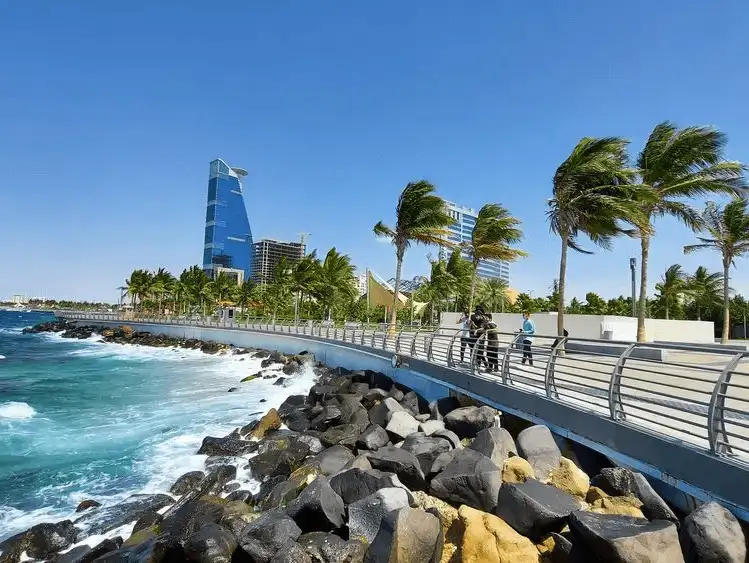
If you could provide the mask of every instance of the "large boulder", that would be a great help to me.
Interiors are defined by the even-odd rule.
[[[388,397],[381,402],[372,407],[368,412],[371,422],[385,428],[393,413],[398,412],[405,412],[402,406],[392,397]]]
[[[305,412],[301,410],[296,410],[290,413],[283,419],[289,429],[298,432],[303,432],[309,429],[311,425],[310,421]]]
[[[312,563],[312,560],[309,555],[305,552],[304,548],[296,542],[289,541],[281,547],[269,563]]]
[[[365,408],[370,409],[374,406],[382,401],[387,398],[387,391],[379,388],[373,388],[363,395],[361,402]]]
[[[340,407],[333,404],[322,407],[320,412],[311,419],[310,424],[310,428],[316,430],[325,431],[329,426],[337,424],[340,421],[342,414]]]
[[[247,525],[240,534],[239,545],[244,552],[256,563],[268,563],[284,544],[290,541],[296,541],[301,534],[301,530],[293,520],[281,510],[271,510],[265,512],[253,522]]]
[[[92,508],[97,508],[102,505],[98,501],[91,499],[85,499],[79,503],[75,511],[77,513],[79,513]]]
[[[438,517],[441,523],[444,542],[442,557],[442,562],[447,562],[459,560],[459,552],[456,556],[456,553],[460,548],[464,530],[462,522],[458,515],[458,510],[440,499],[433,497],[422,491],[417,491],[413,493],[416,506]]]
[[[260,439],[264,437],[267,432],[280,429],[282,424],[282,421],[278,412],[276,409],[272,408],[260,419],[258,423],[248,436],[251,439]]]
[[[298,540],[298,543],[314,563],[362,563],[366,549],[366,545],[360,541],[354,540],[345,541],[336,535],[322,532],[313,532],[302,535]]]
[[[401,406],[413,416],[415,417],[420,414],[419,409],[419,402],[418,397],[414,391],[408,391],[399,402]]]
[[[160,494],[153,495],[143,494],[137,494],[131,496],[119,504],[100,508],[95,511],[86,513],[74,521],[75,526],[81,530],[78,536],[78,541],[92,535],[99,535],[136,521],[145,513],[151,511],[157,511],[174,503],[174,499],[168,495]]]
[[[191,471],[180,476],[170,489],[170,492],[175,495],[182,495],[190,492],[195,489],[205,476],[205,473],[201,471]]]
[[[259,454],[249,459],[247,467],[251,470],[252,476],[261,482],[272,477],[281,476],[288,477],[292,472],[299,467],[306,456],[309,450],[308,446],[303,442],[296,440],[289,445],[288,448],[281,450],[274,450]]]
[[[671,522],[664,520],[648,520],[619,515],[609,515],[580,511],[574,511],[569,518],[569,525],[574,539],[573,544],[575,552],[579,549],[587,551],[590,559],[615,563],[684,563],[676,526]]]
[[[565,525],[570,513],[581,508],[581,501],[563,491],[535,480],[529,480],[524,483],[503,483],[499,492],[496,514],[519,533],[532,539],[538,540],[543,536],[551,532],[559,532]]]
[[[349,537],[353,539],[364,539],[369,545],[373,542],[379,531],[382,520],[386,514],[392,511],[409,506],[409,497],[405,489],[394,487],[381,489],[362,499],[352,503],[348,507],[348,519]]]
[[[716,502],[709,502],[699,507],[686,518],[680,531],[680,541],[686,563],[745,563],[747,554],[746,541],[741,526],[735,517],[727,510]]]
[[[2,561],[19,561],[22,553],[26,552],[27,556],[33,559],[45,559],[75,543],[79,534],[70,519],[55,523],[44,523],[36,525],[27,530],[0,542],[0,551],[3,555]]]
[[[450,442],[443,438],[426,436],[420,433],[414,433],[407,437],[401,446],[401,449],[411,453],[417,458],[420,464],[422,472],[427,475],[431,472],[434,462],[440,454],[446,453],[452,449]]]
[[[317,455],[325,449],[319,437],[315,435],[303,434],[298,437],[298,441],[303,443],[308,446],[310,455]]]
[[[522,483],[530,479],[535,479],[535,474],[533,469],[527,460],[518,456],[507,458],[502,467],[502,481],[508,483]]]
[[[623,496],[635,496],[643,503],[642,512],[649,520],[669,520],[679,526],[679,520],[672,510],[666,503],[655,491],[645,477],[640,473],[632,471],[626,468],[603,468],[600,474],[591,479],[591,485],[598,487],[610,495]]]
[[[392,446],[386,446],[368,454],[368,460],[373,469],[382,471],[395,473],[403,484],[412,490],[423,490],[426,486],[425,477],[418,459],[411,453],[403,449]]]
[[[222,492],[226,484],[236,478],[237,473],[237,469],[234,465],[226,464],[219,464],[211,467],[207,477],[209,479],[213,482],[208,492],[217,494]]]
[[[331,487],[326,477],[320,476],[305,488],[301,494],[287,505],[286,512],[304,532],[319,531],[329,531],[343,527],[344,521],[344,505],[341,498]]]
[[[441,559],[443,543],[441,524],[437,517],[420,509],[405,507],[389,513],[383,519],[380,529],[375,539],[369,547],[365,561],[374,563],[384,561],[395,563],[439,563]]]
[[[393,442],[398,442],[403,440],[411,434],[418,431],[419,422],[409,413],[405,411],[400,411],[392,413],[385,429]]]
[[[390,438],[384,428],[376,424],[371,424],[359,437],[356,443],[356,447],[360,449],[375,450],[386,445],[390,442]]]
[[[320,437],[321,442],[328,447],[339,444],[345,446],[354,447],[360,435],[361,431],[357,425],[349,424],[343,424],[328,428]]]
[[[551,472],[550,484],[573,495],[582,499],[586,498],[590,485],[590,480],[587,474],[568,458],[562,457],[560,461],[560,465]]]
[[[212,523],[208,523],[192,534],[187,538],[184,544],[184,553],[187,560],[205,563],[230,563],[234,552],[237,547],[237,539],[232,531],[220,525]]]
[[[517,454],[517,448],[513,439],[509,432],[505,429],[497,427],[490,427],[479,431],[469,447],[474,450],[490,458],[498,467],[502,467],[506,459]]]
[[[307,397],[303,395],[291,395],[285,399],[278,409],[279,416],[284,420],[292,413],[305,409],[309,406],[307,403]]]
[[[430,485],[430,494],[446,501],[460,504],[464,504],[487,511],[493,511],[496,506],[499,491],[501,484],[501,470],[487,457],[473,450],[465,449],[455,451],[453,458],[443,471],[433,478]]]
[[[464,530],[461,547],[462,563],[540,563],[540,554],[536,547],[529,539],[522,536],[500,518],[492,514],[480,511],[464,505],[457,511],[463,524]]]
[[[346,447],[339,445],[334,445],[324,450],[313,458],[313,462],[320,468],[320,472],[326,476],[330,476],[340,471],[354,458],[354,454]]]
[[[426,436],[430,436],[436,432],[445,429],[444,421],[438,420],[428,420],[419,424],[419,431],[424,433]]]
[[[364,470],[356,468],[352,468],[340,472],[330,478],[330,484],[333,489],[342,499],[346,505],[348,505],[371,495],[383,488],[396,487],[402,488],[407,491],[410,500],[412,499],[410,491],[403,485],[395,474],[383,472],[374,469],[368,470]]]
[[[598,499],[589,503],[589,511],[604,514],[615,514],[641,518],[645,518],[641,510],[642,502],[634,497],[628,497],[620,496],[616,497],[607,496],[607,497]]]
[[[468,406],[453,410],[444,417],[444,422],[447,429],[453,431],[461,438],[474,438],[481,430],[495,426],[496,410],[487,406]]]
[[[458,450],[449,450],[449,451],[442,453],[437,456],[433,462],[429,472],[427,476],[430,480],[436,475],[442,472],[452,461],[456,454]]]
[[[254,452],[258,449],[258,443],[253,441],[247,441],[241,439],[208,436],[204,438],[201,446],[197,453],[200,455],[217,456],[225,456],[232,457],[245,455]]]
[[[460,437],[455,433],[450,430],[445,429],[441,430],[438,430],[433,433],[432,436],[446,439],[451,444],[454,449],[462,449],[463,447]]]
[[[553,470],[558,469],[561,458],[561,453],[550,431],[546,426],[540,425],[536,425],[525,429],[518,434],[517,439],[518,453],[529,462],[534,471],[537,478],[541,480],[548,480]]]
[[[101,557],[120,548],[122,544],[122,537],[118,537],[111,539],[106,539],[92,547],[85,545],[81,545],[53,558],[54,563],[91,563]]]

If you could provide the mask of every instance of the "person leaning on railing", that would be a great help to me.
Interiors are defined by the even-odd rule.
[[[499,337],[496,323],[492,322],[492,315],[487,312],[484,327],[487,337],[487,348],[488,370],[490,372],[499,372]]]
[[[469,349],[469,354],[472,354],[473,342],[470,336],[470,326],[471,322],[470,315],[466,308],[456,324],[462,325],[460,332],[460,362],[464,363],[464,353],[467,346]]]

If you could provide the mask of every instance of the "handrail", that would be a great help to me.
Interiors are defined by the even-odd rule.
[[[534,367],[526,366],[518,359],[517,334],[492,330],[502,340],[489,359],[500,366],[500,375],[494,379],[496,384],[508,386],[577,408],[588,410],[622,424],[643,427],[646,431],[681,441],[686,446],[724,457],[731,462],[749,466],[749,449],[746,454],[735,441],[732,449],[728,438],[737,434],[726,430],[727,412],[732,426],[748,429],[736,439],[749,441],[749,414],[749,385],[732,384],[731,377],[742,360],[749,358],[749,352],[739,352],[714,346],[679,343],[635,343],[537,335],[532,350],[536,358]],[[126,318],[116,313],[110,314],[64,311],[57,315],[70,320],[89,320],[121,323],[150,323],[280,333],[286,335],[301,335],[393,352],[445,366],[450,369],[483,377],[486,372],[481,361],[487,359],[487,333],[468,337],[470,362],[466,367],[455,363],[455,350],[463,333],[462,327],[399,326],[397,331],[391,331],[389,326],[321,321],[274,321],[272,317],[231,319],[210,316],[202,317],[133,315],[138,318]],[[694,353],[671,362],[657,350]],[[726,400],[735,398],[743,407],[726,407]],[[715,367],[716,359],[730,358],[723,367]],[[707,354],[705,361],[694,359]],[[554,344],[543,344],[554,338]],[[574,344],[586,344],[575,349]]]

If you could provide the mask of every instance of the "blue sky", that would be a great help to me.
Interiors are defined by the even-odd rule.
[[[325,250],[333,245],[387,278],[395,270],[392,247],[375,241],[370,229],[379,218],[391,222],[398,193],[409,180],[427,178],[450,200],[478,208],[487,201],[499,201],[523,220],[529,258],[511,268],[514,288],[545,295],[558,270],[559,241],[549,234],[544,213],[554,170],[582,136],[620,135],[631,139],[634,155],[656,123],[668,118],[681,124],[714,124],[730,135],[729,158],[749,160],[748,47],[749,7],[738,2],[652,1],[495,2],[397,1],[364,2],[316,1],[110,2],[6,1],[0,9],[0,125],[0,239],[4,242],[0,298],[16,293],[116,300],[116,288],[134,267],[167,267],[177,273],[201,259],[208,164],[215,156],[251,171],[244,188],[254,236],[296,239],[301,231],[311,233],[310,246]],[[608,297],[628,292],[628,257],[638,253],[638,241],[620,241],[612,252],[570,258],[568,281],[570,296],[592,290]],[[694,236],[671,221],[661,221],[651,254],[651,279],[654,283],[668,264],[720,266],[716,255],[682,257],[682,249]],[[409,277],[426,271],[426,249],[413,247],[406,256],[405,274]],[[747,262],[741,262],[733,287],[748,293]]]

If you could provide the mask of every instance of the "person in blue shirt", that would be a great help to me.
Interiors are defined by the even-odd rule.
[[[531,315],[529,311],[523,311],[522,315],[523,319],[522,328],[519,332],[520,332],[519,338],[522,342],[523,350],[522,364],[525,364],[527,360],[529,365],[533,366],[532,346],[533,340],[536,330],[535,322],[531,319]]]

